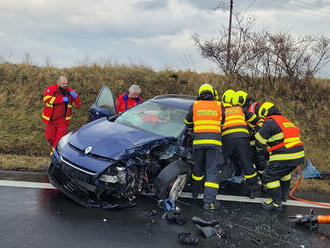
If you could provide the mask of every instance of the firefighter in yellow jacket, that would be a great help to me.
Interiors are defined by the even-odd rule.
[[[267,210],[282,210],[282,201],[286,201],[290,187],[291,177],[291,172],[299,165],[303,164],[305,154],[303,144],[300,139],[299,128],[280,113],[273,103],[269,102],[265,102],[261,106],[258,114],[260,118],[264,119],[264,123],[259,131],[255,134],[257,149],[262,150],[266,145],[269,155],[269,164],[266,166],[263,180],[266,185],[267,191],[272,200],[264,203],[263,208]]]
[[[204,180],[204,199],[203,210],[214,210],[217,208],[216,201],[216,197],[219,187],[219,171],[224,162],[222,152],[221,124],[224,120],[224,110],[221,102],[217,101],[215,91],[210,84],[203,84],[199,89],[198,99],[192,105],[186,117],[185,123],[188,129],[189,130],[193,130],[193,141],[194,157],[195,163],[192,170],[193,192],[195,195],[198,187]]]

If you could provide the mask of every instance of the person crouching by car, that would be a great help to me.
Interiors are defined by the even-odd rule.
[[[142,101],[141,97],[140,96],[141,92],[141,88],[138,85],[134,84],[130,86],[129,91],[122,94],[117,98],[116,103],[116,108],[117,114],[121,113],[132,107],[141,103]]]
[[[290,189],[291,173],[297,166],[303,164],[305,155],[303,143],[300,139],[300,133],[298,127],[280,113],[273,103],[269,102],[266,102],[261,105],[258,114],[260,118],[264,119],[264,123],[259,131],[255,134],[257,150],[262,151],[266,146],[269,154],[269,165],[266,166],[263,178],[266,185],[267,191],[272,200],[264,203],[263,208],[267,210],[282,210],[282,202],[286,201]]]
[[[57,84],[52,85],[48,87],[45,91],[43,100],[45,104],[42,115],[42,120],[46,125],[45,132],[45,136],[52,148],[50,155],[52,155],[55,148],[61,137],[67,133],[68,128],[72,115],[72,107],[80,108],[81,102],[79,95],[72,89],[68,87],[68,79],[64,76],[60,76],[57,81]]]

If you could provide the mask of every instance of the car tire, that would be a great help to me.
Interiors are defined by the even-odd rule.
[[[180,159],[171,163],[162,170],[156,178],[154,182],[153,187],[154,191],[159,199],[163,199],[168,198],[175,200],[177,200],[190,176],[191,166],[186,162]]]

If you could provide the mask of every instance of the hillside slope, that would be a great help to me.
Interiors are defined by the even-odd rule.
[[[277,105],[281,112],[298,125],[301,129],[302,139],[305,144],[307,155],[318,168],[323,171],[330,171],[330,127],[329,112],[330,80],[315,80],[312,85],[307,88],[303,95],[293,96],[286,84],[281,84],[270,87],[259,78],[254,84],[246,85],[242,82],[233,78],[225,78],[224,76],[212,73],[199,73],[188,71],[172,71],[168,70],[157,72],[143,66],[95,66],[60,69],[49,67],[39,67],[26,64],[17,65],[13,64],[0,64],[0,154],[9,154],[35,156],[47,156],[50,148],[44,137],[44,125],[41,120],[41,113],[43,106],[43,94],[46,87],[51,84],[55,83],[59,75],[64,74],[68,76],[70,86],[78,92],[82,100],[82,108],[74,111],[70,130],[80,126],[87,122],[89,108],[94,101],[103,84],[110,87],[116,96],[127,90],[132,83],[136,82],[141,86],[143,99],[148,99],[156,95],[167,93],[179,93],[195,95],[201,83],[212,83],[221,95],[227,88],[246,90],[250,96],[255,97],[262,101],[272,101]]]

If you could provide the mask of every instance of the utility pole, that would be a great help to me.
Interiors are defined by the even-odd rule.
[[[230,59],[230,54],[231,38],[231,34],[232,18],[233,2],[233,0],[230,0],[230,9],[229,24],[228,33],[227,50],[227,54],[226,69],[226,73],[228,72]]]

